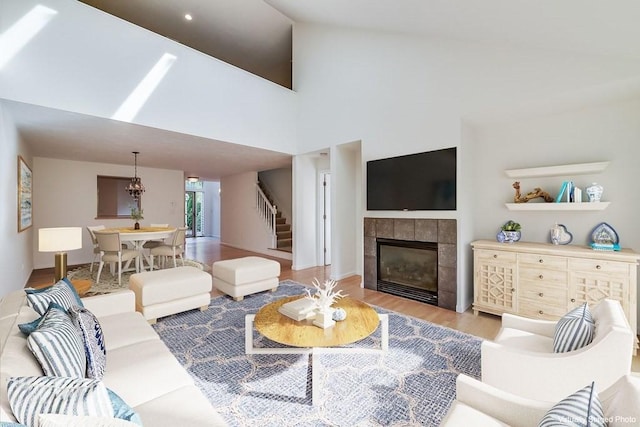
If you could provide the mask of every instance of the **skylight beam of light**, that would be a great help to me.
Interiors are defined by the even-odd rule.
[[[118,109],[111,118],[119,121],[131,122],[135,117],[170,69],[177,58],[173,55],[165,53],[160,59],[140,82]]]
[[[41,5],[37,5],[5,31],[0,37],[0,71],[35,35],[39,33],[58,12],[54,10]]]

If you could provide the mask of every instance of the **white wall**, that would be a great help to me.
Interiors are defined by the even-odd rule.
[[[221,243],[241,249],[288,259],[292,255],[269,249],[273,247],[272,238],[267,226],[258,214],[256,207],[256,194],[257,172],[248,172],[221,178],[220,182],[221,194],[220,200],[221,208]]]
[[[301,155],[293,157],[293,208],[294,216],[292,220],[293,252],[292,270],[299,270],[316,266],[318,258],[318,237],[317,229],[318,215],[316,183],[318,168],[315,155]]]
[[[281,86],[244,71],[74,0],[3,0],[0,4],[0,35],[37,5],[46,7],[55,13],[44,27],[0,71],[0,97],[32,104],[106,118],[111,118],[131,92],[165,53],[176,56],[175,62],[132,122],[137,124],[288,153],[295,153],[295,93]]]
[[[12,118],[5,107],[0,103],[0,160],[0,203],[2,207],[0,211],[0,235],[4,243],[4,248],[0,257],[0,271],[2,271],[3,279],[0,283],[0,297],[13,290],[24,288],[33,268],[33,262],[31,256],[33,245],[34,226],[18,233],[17,196],[17,188],[18,184],[17,175],[18,155],[20,155],[33,170],[33,161],[29,149],[22,142],[16,130]],[[38,179],[34,173],[34,182]]]
[[[205,218],[204,235],[212,237],[220,237],[220,214],[221,210],[220,203],[220,183],[208,181],[204,183],[204,188]]]
[[[481,177],[486,173],[500,173],[502,166],[495,167],[493,162],[464,161],[467,148],[463,132],[465,120],[505,115],[514,109],[536,108],[543,112],[552,101],[563,100],[565,105],[578,105],[592,93],[606,94],[609,89],[619,95],[621,82],[637,79],[640,74],[640,59],[610,57],[543,50],[503,48],[402,35],[297,23],[294,28],[294,88],[298,94],[299,113],[298,126],[299,152],[309,152],[355,140],[362,140],[362,161],[457,146],[462,160],[459,164],[458,212],[367,212],[360,208],[359,216],[455,218],[459,223],[458,261],[460,269],[458,279],[458,310],[466,309],[469,302],[467,269],[469,261],[468,241],[492,232],[472,228],[468,221],[485,212],[474,208],[475,195],[496,192]],[[513,135],[509,145],[484,147],[487,159],[507,153],[513,158],[528,159],[529,153],[537,150],[535,144],[523,145],[524,138]],[[566,145],[568,151],[579,152],[585,147],[582,142],[578,145]],[[563,122],[568,129],[573,125],[569,122]],[[594,127],[602,119],[595,117]],[[637,92],[637,85],[630,87]]]
[[[131,227],[134,221],[130,219],[97,219],[97,175],[120,176],[132,176],[132,165],[120,165],[72,161],[38,157],[33,158],[34,181],[34,212],[33,261],[35,270],[54,266],[54,254],[38,252],[37,232],[38,228],[73,226],[83,227],[102,224],[108,227]],[[174,226],[184,225],[184,182],[183,171],[138,167],[138,175],[147,189],[142,197],[142,207],[144,211],[144,219],[140,221],[142,225],[153,223],[168,223]],[[93,254],[91,241],[86,228],[83,231],[83,246],[81,250],[69,251],[68,256],[68,266],[89,262],[93,259]],[[32,258],[30,253],[25,259]]]
[[[362,272],[363,246],[363,218],[359,213],[362,208],[363,195],[361,189],[361,146],[360,142],[340,144],[331,150],[331,172],[332,188],[331,195],[332,243],[331,247],[332,259],[331,278],[337,280]]]

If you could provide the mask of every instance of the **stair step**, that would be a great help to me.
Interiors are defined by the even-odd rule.
[[[291,229],[291,225],[289,224],[276,224],[276,232],[279,232],[288,231]]]
[[[292,236],[292,231],[290,230],[288,231],[286,231],[276,232],[278,241],[279,240],[284,239],[290,239]]]
[[[286,239],[278,239],[277,242],[277,248],[279,249],[283,247],[288,247],[292,246],[292,239],[290,238]]]
[[[276,224],[285,224],[286,222],[286,218],[280,217],[276,217]]]

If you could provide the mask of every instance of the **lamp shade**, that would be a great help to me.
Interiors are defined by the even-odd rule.
[[[58,227],[56,228],[43,228],[39,229],[39,252],[60,252],[78,249],[82,248],[82,227]]]

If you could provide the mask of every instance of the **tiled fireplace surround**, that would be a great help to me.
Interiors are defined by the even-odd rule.
[[[377,290],[377,255],[376,238],[383,238],[410,241],[433,242],[438,244],[438,306],[452,310],[456,310],[457,284],[457,228],[455,219],[418,219],[396,218],[372,218],[364,217],[364,288]]]

